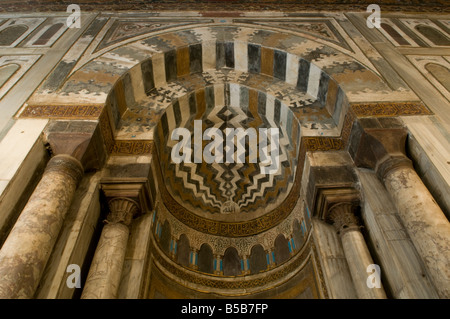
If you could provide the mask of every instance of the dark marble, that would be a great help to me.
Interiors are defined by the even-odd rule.
[[[230,68],[234,68],[235,64],[234,57],[234,42],[226,42],[225,45],[225,66]]]
[[[216,68],[218,69],[222,68],[226,65],[225,58],[225,43],[221,42],[217,42],[216,45]]]
[[[194,45],[190,45],[189,48],[190,68],[190,73],[193,73],[202,72],[202,45],[200,44],[196,44]]]
[[[40,88],[40,91],[44,91],[46,90],[53,91],[53,92],[57,90],[64,82],[64,81],[71,71],[75,65],[77,61],[71,62],[60,61],[55,68],[53,72],[50,73],[48,77]]]
[[[180,105],[178,100],[176,100],[173,104],[173,110],[175,121],[176,126],[179,127],[179,126],[181,122],[181,116]]]
[[[176,51],[174,50],[170,50],[172,51],[165,52],[164,55],[166,79],[167,82],[173,81],[177,79],[177,64]]]
[[[141,68],[145,93],[148,95],[149,92],[154,89],[155,85],[154,86],[153,70],[153,66],[152,61],[153,60],[149,59],[141,63]]]
[[[191,115],[195,115],[196,114],[197,104],[195,96],[195,93],[190,93],[188,97],[188,101],[190,113]]]
[[[305,92],[307,91],[309,76],[310,63],[304,59],[300,59],[299,61],[298,78],[297,83],[297,87],[301,92]]]
[[[445,46],[450,46],[450,41],[448,37],[447,37],[441,32],[435,28],[429,26],[423,25],[418,25],[414,28],[416,29],[423,35],[436,45]]]
[[[28,28],[24,25],[12,25],[0,31],[0,46],[9,46],[13,44],[22,34],[26,32]]]
[[[341,114],[342,106],[345,101],[345,94],[343,90],[339,87],[337,95],[336,102],[334,110],[334,112],[332,115],[332,117],[335,123],[337,123],[339,122],[339,118]]]
[[[286,76],[286,63],[287,56],[286,52],[281,51],[277,50],[274,50],[274,65],[273,76],[279,79],[284,81]]]
[[[264,116],[266,113],[266,102],[267,98],[266,93],[259,91],[258,94],[258,109],[257,107],[258,113],[262,116]]]
[[[381,23],[380,25],[396,42],[400,45],[409,45],[409,42],[403,38],[403,36],[399,33],[390,25],[385,23]]]
[[[167,114],[165,113],[161,116],[161,120],[160,121],[162,126],[163,134],[164,137],[168,137],[169,136],[169,132],[168,123]]]
[[[134,96],[133,85],[131,81],[131,77],[129,73],[126,73],[123,77],[122,82],[123,84],[125,97],[126,105],[129,107],[135,104],[135,100]]]
[[[240,92],[239,96],[240,100],[239,99],[240,107],[242,110],[247,111],[249,107],[249,90],[247,87],[241,86],[240,87]]]
[[[280,119],[281,103],[279,99],[275,99],[274,108],[274,119],[275,123],[279,123]]]
[[[33,45],[45,45],[51,38],[54,35],[63,27],[63,23],[57,23],[48,28],[34,43],[33,41]]]
[[[326,73],[322,72],[321,73],[321,77],[320,77],[318,93],[317,99],[321,105],[325,105],[327,95],[328,87],[329,77]]]
[[[214,109],[215,105],[215,99],[214,90],[214,86],[207,86],[205,89],[205,96],[206,106],[206,110],[210,110]]]
[[[260,45],[248,44],[248,68],[249,72],[260,73],[261,69],[261,49]]]

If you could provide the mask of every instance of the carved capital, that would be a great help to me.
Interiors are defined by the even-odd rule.
[[[153,206],[151,199],[149,182],[147,178],[115,178],[111,179],[107,178],[103,178],[101,182],[101,188],[106,199],[109,200],[117,198],[127,198],[134,201],[138,205],[140,213],[144,214],[147,212],[152,212]]]
[[[130,225],[133,218],[139,211],[139,206],[134,200],[124,197],[117,197],[109,200],[108,204],[110,211],[106,219],[106,223],[111,224],[122,223],[128,226]]]
[[[360,204],[359,192],[353,188],[323,188],[318,190],[315,202],[314,209],[314,215],[320,219],[326,221],[330,220],[328,217],[332,207],[338,204],[343,203],[349,203],[356,207]]]
[[[329,209],[327,218],[329,223],[333,224],[337,231],[341,235],[348,231],[353,230],[359,230],[360,228],[359,224],[359,220],[354,212],[356,207],[353,203],[349,202],[342,202],[333,205]]]

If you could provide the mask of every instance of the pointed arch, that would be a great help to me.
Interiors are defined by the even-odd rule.
[[[241,274],[241,264],[239,255],[237,251],[234,247],[229,247],[225,250],[224,254],[222,262],[223,262],[223,272],[224,276],[237,276]]]
[[[201,272],[212,274],[214,273],[214,260],[213,251],[209,244],[205,243],[200,247],[200,249],[198,253],[198,270]]]

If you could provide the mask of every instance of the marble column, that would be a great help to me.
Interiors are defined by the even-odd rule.
[[[414,169],[411,160],[407,157],[405,149],[408,135],[408,131],[404,127],[390,128],[376,128],[364,127],[362,134],[358,133],[361,137],[354,161],[358,166],[373,168],[386,188],[396,206],[400,218],[411,240],[424,263],[426,270],[438,293],[441,298],[450,298],[450,224],[445,215],[432,196]]]
[[[387,298],[383,288],[370,288],[367,284],[367,280],[369,275],[367,271],[368,266],[374,263],[370,254],[363,236],[361,232],[357,217],[354,214],[354,204],[350,202],[343,202],[332,205],[328,210],[328,219],[332,221],[340,236],[344,252],[358,298],[363,299],[380,299]]]
[[[274,248],[269,248],[266,252],[266,256],[268,264],[268,269],[271,269],[276,267],[275,257],[274,252]]]
[[[93,258],[83,291],[81,299],[113,299],[117,298],[125,257],[128,240],[130,231],[129,227],[133,217],[137,212],[139,208],[137,203],[129,198],[119,197],[111,199],[108,203],[110,210],[106,220]]]
[[[191,248],[190,263],[190,267],[193,269],[197,270],[198,268],[197,262],[198,258],[198,250],[194,248]]]
[[[223,256],[218,255],[214,255],[214,274],[219,275],[223,275],[222,266],[222,264]]]
[[[243,255],[242,258],[243,267],[242,272],[243,275],[248,275],[250,274],[249,263],[249,256],[247,255]]]
[[[414,169],[410,160],[405,156],[398,157],[389,157],[385,161],[381,161],[377,166],[377,172],[395,203],[400,217],[413,243],[424,262],[426,268],[441,298],[450,298],[450,224],[443,212],[434,199]]]
[[[177,245],[177,241],[178,242],[176,237],[172,235],[171,237],[170,246],[169,251],[170,249],[170,255],[171,259],[176,260]]]
[[[0,251],[0,298],[32,298],[38,285],[61,228],[66,214],[74,196],[77,186],[84,173],[83,167],[79,160],[69,155],[60,154],[51,158],[42,177],[11,231]]]

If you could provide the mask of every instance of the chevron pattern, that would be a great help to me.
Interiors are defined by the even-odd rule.
[[[273,204],[284,199],[293,185],[298,154],[299,125],[293,125],[297,120],[292,118],[285,105],[276,98],[272,98],[265,94],[258,97],[258,92],[243,86],[228,83],[218,88],[223,91],[217,97],[218,87],[206,87],[204,93],[194,92],[186,99],[176,101],[167,108],[155,132],[155,141],[162,159],[161,166],[167,189],[175,200],[194,211],[201,211],[207,214],[233,214],[260,211],[264,212]],[[209,128],[216,128],[221,131],[224,139],[223,148],[224,162],[208,164],[204,160],[200,163],[193,163],[193,143],[191,162],[174,163],[170,157],[173,148],[179,141],[170,139],[172,130],[178,127],[189,129],[192,144],[194,141],[194,120],[201,120],[203,133]],[[259,145],[254,145],[245,137],[238,138],[230,151],[225,142],[227,128],[246,130],[252,128],[258,133],[260,128],[279,128],[279,168],[274,174],[262,174],[260,164],[263,152],[259,153]],[[244,155],[239,153],[240,147],[245,148],[245,162],[226,163],[226,154],[231,151],[235,159]],[[266,151],[269,156],[273,141],[269,138],[261,151]],[[249,159],[249,149],[258,154],[256,163],[251,163]],[[203,139],[202,150],[211,142]],[[261,101],[264,101],[265,107],[261,108]]]

